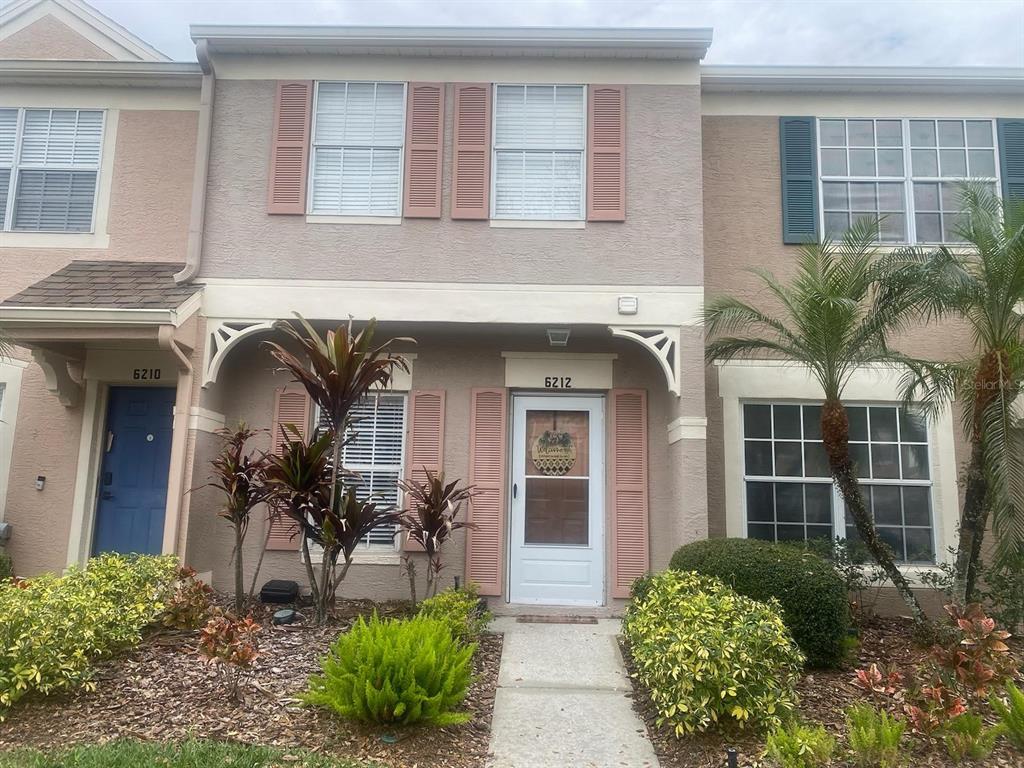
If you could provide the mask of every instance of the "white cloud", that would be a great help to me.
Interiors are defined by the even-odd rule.
[[[706,62],[720,64],[905,65],[936,66],[1024,66],[1024,0],[686,0],[410,0],[90,0],[95,7],[174,58],[194,60],[194,50],[188,35],[189,23],[248,24],[332,24],[566,26],[713,26],[715,37]]]

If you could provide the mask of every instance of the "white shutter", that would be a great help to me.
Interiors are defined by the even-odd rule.
[[[318,85],[314,131],[312,210],[313,214],[340,215],[379,215],[394,216],[400,214],[401,160],[405,129],[405,89],[403,83],[322,83]]]
[[[494,180],[495,216],[501,218],[575,220],[583,217],[583,152],[585,145],[585,92],[582,86],[553,86],[497,85],[495,103],[495,163]]]
[[[0,109],[0,167],[9,167],[13,164],[17,131],[18,109]]]
[[[48,166],[92,168],[98,167],[102,137],[103,113],[97,110],[50,110],[28,109],[25,114],[20,162],[23,166]]]

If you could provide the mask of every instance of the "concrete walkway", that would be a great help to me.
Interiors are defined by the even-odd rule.
[[[596,624],[548,624],[518,623],[513,616],[495,619],[491,629],[505,634],[492,722],[490,751],[493,757],[492,768],[658,768],[658,762],[643,723],[632,710],[631,688],[616,640],[620,625],[618,620],[602,619]]]

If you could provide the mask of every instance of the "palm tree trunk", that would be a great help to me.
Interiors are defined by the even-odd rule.
[[[954,602],[962,606],[972,601],[975,593],[980,553],[988,518],[987,497],[987,480],[984,469],[984,450],[981,436],[976,429],[972,439],[972,452],[967,472],[964,505],[960,523],[959,539],[955,565]]]
[[[244,608],[245,597],[242,552],[243,537],[241,524],[237,521],[233,523],[235,538],[234,567],[234,574],[235,588],[234,603],[236,615],[240,618]]]
[[[887,544],[878,536],[872,516],[868,510],[849,450],[849,424],[847,412],[841,402],[835,399],[824,402],[821,419],[823,439],[831,470],[847,508],[853,519],[861,539],[876,562],[891,582],[910,611],[916,625],[926,624],[927,619],[907,580],[894,561],[893,555]]]

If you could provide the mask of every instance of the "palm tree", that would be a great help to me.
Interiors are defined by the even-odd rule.
[[[974,343],[973,356],[956,362],[920,366],[907,382],[908,396],[917,396],[928,411],[956,398],[962,405],[963,428],[971,443],[955,568],[954,599],[963,606],[975,599],[981,551],[990,516],[1000,555],[1009,556],[1024,551],[1024,511],[1021,506],[1024,471],[1020,445],[1013,436],[1013,403],[1024,385],[1024,316],[1020,313],[1024,297],[1024,202],[1005,206],[987,185],[965,184],[960,192],[965,213],[957,234],[968,246],[966,250],[943,247],[930,251],[911,249],[895,254],[888,264],[887,293],[911,296],[925,320],[950,317],[964,321],[971,330]]]
[[[880,364],[906,366],[909,360],[888,346],[887,335],[900,329],[908,316],[906,301],[876,302],[877,254],[877,221],[862,221],[850,229],[841,240],[807,244],[801,249],[794,278],[783,284],[769,270],[754,270],[773,299],[780,305],[778,315],[729,295],[709,300],[703,316],[710,339],[705,352],[708,361],[750,357],[781,358],[806,367],[822,388],[824,396],[821,417],[823,441],[832,474],[865,547],[901,595],[917,623],[925,623],[925,615],[886,543],[879,537],[865,499],[849,449],[849,419],[842,401],[847,382],[860,367]]]

